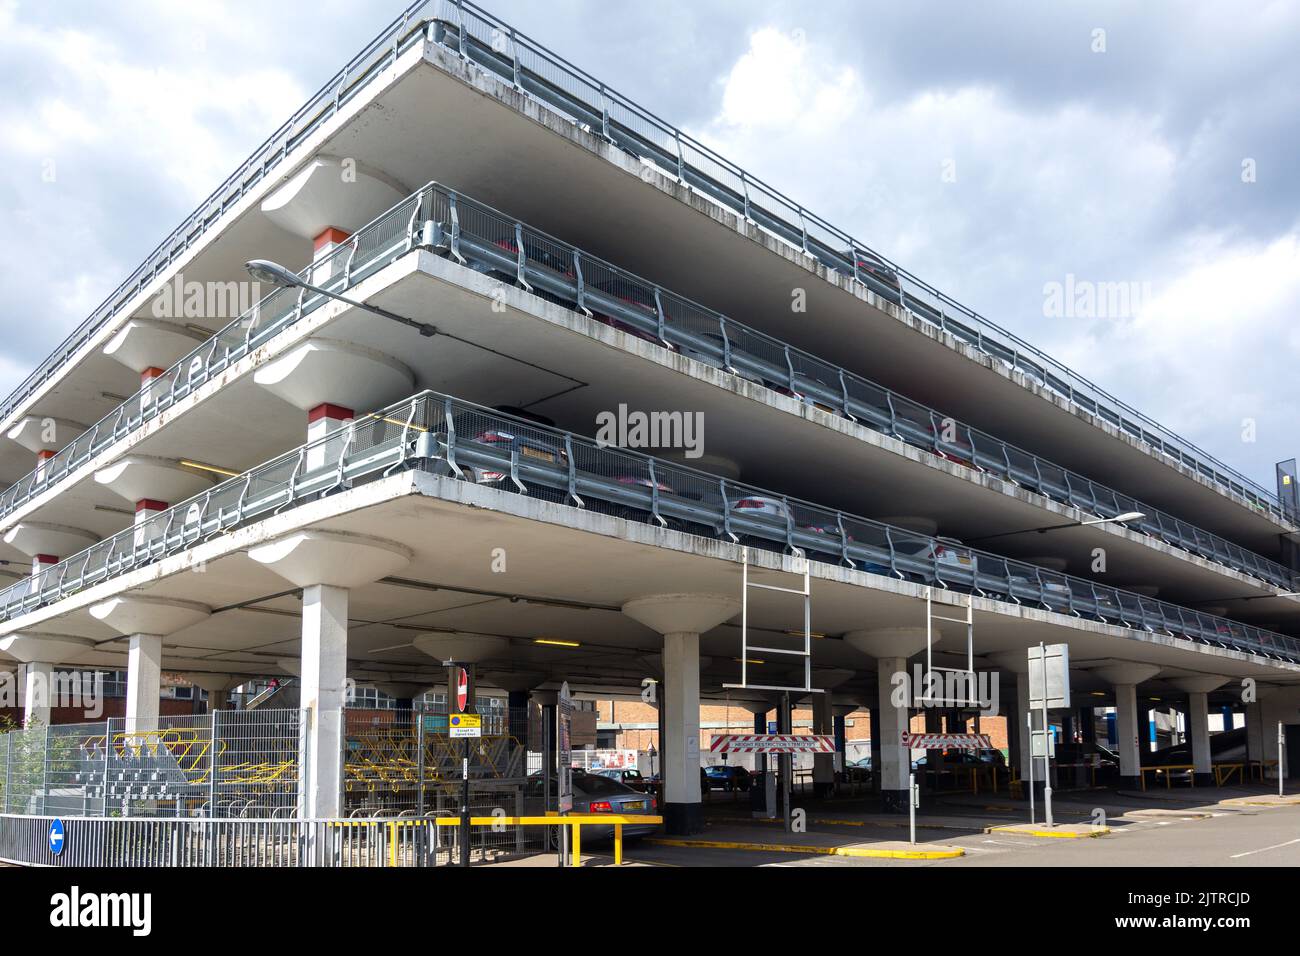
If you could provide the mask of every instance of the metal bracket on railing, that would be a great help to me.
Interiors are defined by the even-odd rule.
[[[327,494],[337,489],[345,486],[346,464],[346,458],[351,449],[355,439],[356,421],[347,423],[346,432],[338,457],[336,469],[336,475],[334,483],[324,490],[322,494]]]
[[[841,559],[843,564],[852,569],[856,569],[857,565],[849,556],[849,539],[845,530],[844,526],[842,513],[837,511],[836,516],[838,529],[840,538],[841,554]]]
[[[786,540],[787,550],[792,553],[798,553],[802,554],[802,549],[800,549],[794,544],[793,539],[794,526],[793,511],[790,505],[788,498],[783,496],[782,501],[785,513],[786,525]]]
[[[841,390],[841,396],[842,406],[841,413],[852,422],[858,423],[859,419],[850,412],[850,400],[844,371],[842,368],[838,370],[838,377]]]
[[[518,469],[519,461],[519,452],[518,447],[512,447],[510,459],[510,477],[518,489],[520,493],[527,494],[528,490],[527,486],[523,484],[519,477]]]
[[[509,35],[511,40],[513,75],[513,87],[520,92],[523,88],[521,78],[521,65],[516,37],[514,28],[509,28]]]
[[[900,580],[906,580],[906,575],[899,570],[897,566],[897,554],[894,546],[891,529],[887,526],[884,526],[886,544],[889,550],[889,562],[891,572]]]
[[[721,506],[723,518],[723,531],[725,535],[731,539],[732,543],[739,543],[739,537],[732,531],[731,508],[727,492],[727,482],[725,478],[719,480],[722,504]]]
[[[592,317],[593,313],[585,304],[586,295],[585,288],[585,282],[581,265],[580,254],[578,250],[574,247],[573,254],[574,269],[576,282],[577,301],[577,305],[580,311],[584,313],[587,317]]]
[[[298,458],[292,471],[286,486],[286,501],[272,512],[277,514],[291,505],[296,496],[296,488],[298,477],[305,463],[307,448],[305,446],[299,449]]]
[[[786,364],[789,389],[793,392],[797,393],[794,367],[790,355],[790,347],[786,344],[783,351]]]
[[[753,217],[746,173],[742,170],[739,177],[742,186],[743,200],[743,213],[744,217],[747,222],[754,222]]]
[[[585,508],[585,503],[576,490],[576,465],[574,459],[571,433],[565,432],[564,437],[566,458],[568,467],[568,495],[576,504],[580,508]]]
[[[612,145],[614,141],[610,133],[609,99],[605,86],[602,81],[599,86],[599,91],[601,103],[602,121],[602,134],[604,139]]]
[[[665,318],[665,314],[661,297],[661,292],[658,286],[655,286],[654,291],[655,304],[657,317],[657,332],[659,340],[664,347],[671,349],[673,345],[666,339]]]
[[[897,423],[897,414],[893,399],[893,392],[886,390],[885,394],[886,404],[888,408],[890,417],[890,432],[891,436],[902,440],[902,437],[898,430]]]
[[[680,182],[689,189],[690,188],[685,176],[684,148],[682,143],[680,131],[674,130],[677,149],[677,177]]]
[[[802,249],[805,254],[811,255],[808,238],[808,232],[804,215],[804,209],[800,206],[795,207],[799,217],[802,242]]]
[[[659,512],[659,484],[656,473],[655,466],[655,460],[652,458],[648,460],[651,497],[651,514],[659,523],[662,528],[668,528],[668,523]]]
[[[723,345],[723,366],[726,371],[731,374],[738,374],[732,360],[732,348],[730,338],[726,327],[727,321],[725,317],[719,316],[719,329]]]
[[[460,253],[460,232],[459,213],[457,205],[457,193],[448,190],[450,225],[451,223],[450,246],[451,254],[463,265],[469,261]]]
[[[865,284],[862,278],[859,263],[859,254],[856,247],[850,246],[850,256],[852,260],[853,274],[853,280],[860,284]]]
[[[463,471],[456,462],[456,433],[453,419],[451,398],[444,401],[444,416],[447,432],[447,462],[457,480],[463,480],[465,476]]]
[[[399,439],[399,457],[397,462],[392,465],[383,472],[385,477],[389,476],[402,467],[408,458],[409,436],[415,417],[419,399],[414,399],[411,404],[410,413],[403,424]]]
[[[514,227],[516,245],[517,261],[517,281],[525,290],[532,292],[533,288],[528,282],[526,276],[526,259],[522,226],[517,220]]]

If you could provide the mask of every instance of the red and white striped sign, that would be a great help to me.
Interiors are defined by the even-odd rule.
[[[902,746],[918,749],[961,749],[984,750],[993,749],[989,735],[981,734],[938,734],[912,733],[904,731],[902,735]]]
[[[828,735],[807,735],[753,734],[749,735],[721,734],[713,737],[710,749],[712,753],[793,754],[816,753],[835,753],[835,737]]]

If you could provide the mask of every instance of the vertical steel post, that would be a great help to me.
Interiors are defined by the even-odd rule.
[[[1042,687],[1043,701],[1042,706],[1043,720],[1044,800],[1045,822],[1048,828],[1054,827],[1052,812],[1052,790],[1050,780],[1050,754],[1051,750],[1049,736],[1047,663],[1044,643],[1040,642],[1040,650],[1042,661],[1042,672],[1043,678]]]
[[[1030,825],[1035,824],[1036,814],[1034,788],[1034,745],[1033,710],[1031,704],[1026,713],[1026,722],[1030,745],[1029,750],[1028,770],[1029,774],[1028,781],[1029,798],[1030,802]],[[1025,679],[1028,680],[1028,674]]]

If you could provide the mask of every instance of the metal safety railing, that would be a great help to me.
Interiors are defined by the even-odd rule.
[[[1272,659],[1300,662],[1300,638],[1280,634],[841,512],[632,452],[602,446],[571,433],[538,425],[437,393],[427,392],[372,414],[161,513],[0,593],[0,617],[8,620],[292,506],[361,485],[407,467],[548,501],[776,552],[800,552],[812,558],[898,579],[1242,651]]]
[[[0,418],[6,418],[81,349],[92,336],[167,269],[298,146],[404,52],[427,39],[500,76],[525,93],[548,104],[627,151],[655,165],[843,275],[851,277],[920,318],[1020,372],[1069,401],[1276,518],[1300,520],[1281,504],[1278,496],[1016,336],[930,286],[687,135],[467,0],[416,0],[324,86],[178,227],[0,406]],[[872,269],[863,267],[862,257],[873,257],[897,277],[897,284],[882,280]]]
[[[325,259],[302,273],[334,292],[342,292],[413,248],[437,249],[476,270],[519,285],[551,301],[582,311],[613,327],[866,426],[907,443],[1104,519],[1135,512],[1143,514],[1126,526],[1178,548],[1290,591],[1300,585],[1299,573],[1130,496],[1125,495],[740,323],[587,253],[440,184],[430,183],[378,217]],[[104,450],[129,435],[328,300],[296,289],[279,289],[193,351],[0,496],[0,519],[55,486]]]
[[[0,519],[8,515],[61,482],[114,443],[129,436],[280,333],[331,300],[296,288],[275,290],[172,365],[46,461],[0,493]],[[332,292],[342,293],[410,250],[419,231],[412,227],[419,209],[431,205],[424,189],[406,198],[357,231],[346,243],[299,273],[307,281]]]
[[[232,868],[271,867],[429,867],[454,864],[459,858],[455,841],[461,821],[454,817],[309,820],[271,818],[175,819],[116,817],[61,817],[44,815],[0,814],[0,862],[17,865],[87,868],[110,867]],[[555,815],[480,815],[477,808],[469,823],[476,832],[484,829],[567,828],[571,835],[570,866],[581,866],[582,834],[585,829],[612,830],[614,865],[623,864],[623,827],[642,828],[662,824],[662,817],[650,815],[587,814]]]

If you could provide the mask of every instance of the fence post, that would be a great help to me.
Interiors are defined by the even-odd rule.
[[[209,819],[215,818],[217,814],[217,780],[219,748],[218,743],[218,717],[219,711],[214,707],[211,716],[209,762]]]

